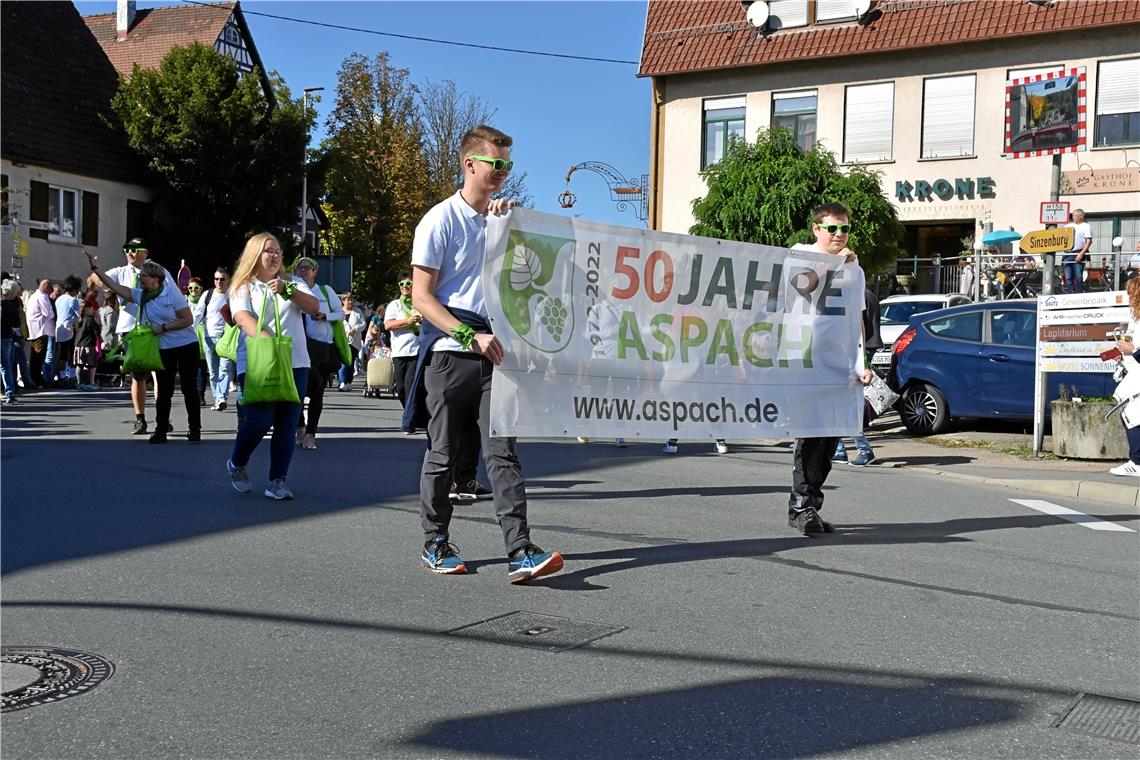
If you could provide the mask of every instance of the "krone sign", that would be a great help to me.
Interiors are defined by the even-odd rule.
[[[1073,227],[1058,228],[1032,231],[1024,236],[1019,243],[1021,249],[1028,254],[1037,254],[1072,250],[1074,243],[1075,235]]]

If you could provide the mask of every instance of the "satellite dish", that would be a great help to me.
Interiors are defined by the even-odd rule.
[[[870,5],[870,0],[851,0],[851,8],[853,13],[857,18],[861,18],[868,10]]]
[[[748,7],[746,18],[747,22],[753,27],[759,29],[763,28],[769,19],[769,8],[767,3],[762,0],[757,0]]]

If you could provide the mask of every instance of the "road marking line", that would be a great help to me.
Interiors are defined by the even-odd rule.
[[[1132,529],[1115,523],[1110,522],[1041,500],[1025,499],[1008,499],[1013,502],[1062,519],[1075,523],[1094,530],[1136,532]]]

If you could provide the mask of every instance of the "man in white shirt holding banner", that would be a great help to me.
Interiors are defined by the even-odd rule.
[[[516,209],[507,217],[488,219],[484,293],[495,334],[505,348],[491,388],[491,426],[496,436],[620,437],[625,439],[740,440],[801,438],[822,441],[822,469],[803,460],[789,507],[792,526],[809,535],[816,533],[822,485],[837,438],[862,431],[862,382],[867,376],[859,349],[865,280],[838,227],[832,237],[844,243],[834,251],[818,244],[797,250],[617,227]],[[588,316],[601,308],[612,314],[605,335]],[[823,224],[849,224],[845,208],[827,206],[842,219],[821,218]],[[800,526],[794,521],[810,509],[809,517]],[[594,348],[608,346],[602,357]]]

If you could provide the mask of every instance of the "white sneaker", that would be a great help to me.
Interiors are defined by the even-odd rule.
[[[224,411],[227,407],[227,403],[225,399],[219,399],[215,405],[215,411]]]
[[[342,391],[341,392],[350,390],[347,384],[342,382],[343,383],[340,383],[338,387],[338,391]]]
[[[589,442],[589,438],[584,436],[578,436],[577,438],[577,442],[580,443],[585,444]]]
[[[717,440],[715,443],[715,450],[717,454],[728,454],[728,448],[727,443],[723,440]]]
[[[1130,461],[1128,461],[1117,467],[1112,468],[1109,472],[1114,475],[1125,476],[1140,477],[1140,465],[1137,465]]]
[[[619,437],[614,439],[614,446],[621,448],[625,448],[627,445],[624,438]]]
[[[270,482],[263,494],[268,498],[279,500],[290,500],[294,498],[294,495],[286,485],[284,479],[278,479]]]
[[[667,442],[662,449],[663,453],[670,454],[676,454],[678,451],[678,446],[675,444]]]

